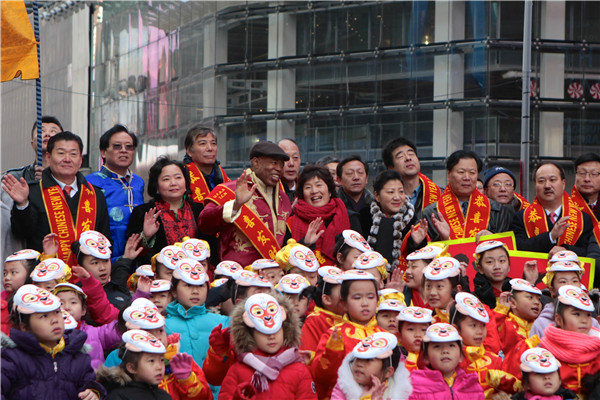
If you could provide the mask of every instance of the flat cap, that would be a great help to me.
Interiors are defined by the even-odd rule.
[[[270,141],[259,141],[254,144],[250,150],[250,154],[249,155],[250,159],[263,156],[270,157],[287,161],[289,160],[289,156],[285,153],[283,149],[276,144]]]

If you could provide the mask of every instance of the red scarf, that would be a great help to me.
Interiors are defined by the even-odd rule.
[[[587,363],[597,358],[600,354],[600,339],[596,336],[565,330],[549,325],[544,332],[544,337],[541,339],[540,346],[548,350],[560,361],[564,363]]]
[[[197,237],[197,225],[191,206],[187,201],[183,201],[182,205],[176,213],[172,210],[170,210],[170,205],[163,201],[156,201],[156,207],[158,211],[162,211],[160,218],[164,229],[167,242],[168,245],[173,245],[174,243],[182,241],[183,238],[187,236],[192,238]]]
[[[325,231],[316,242],[316,249],[321,251],[327,257],[332,261],[334,260],[335,236],[346,229],[350,229],[350,223],[347,210],[343,201],[338,198],[332,198],[329,203],[321,207],[315,207],[310,205],[304,200],[299,199],[294,208],[290,226],[293,238],[298,241],[305,237],[309,224],[318,217],[322,218],[324,223],[321,226],[320,231]],[[325,226],[325,221],[332,218],[328,226]],[[322,264],[321,260],[318,261]]]

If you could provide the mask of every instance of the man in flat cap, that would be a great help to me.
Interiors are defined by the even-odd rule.
[[[284,243],[287,234],[286,223],[292,209],[290,201],[280,182],[284,164],[290,157],[279,146],[269,141],[259,141],[250,150],[251,167],[244,171],[237,180],[221,184],[214,188],[206,199],[206,205],[198,219],[199,229],[205,234],[219,234],[219,255],[221,260],[233,260],[245,266],[260,258],[274,259],[276,253]]]

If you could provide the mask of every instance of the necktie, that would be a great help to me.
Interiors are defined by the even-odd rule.
[[[468,202],[464,201],[461,205],[463,216],[466,216],[468,208]]]
[[[73,188],[70,186],[65,186],[64,189],[63,189],[66,195],[66,197],[71,198],[71,192]]]
[[[555,224],[557,219],[557,214],[553,212],[552,213],[551,212],[549,216],[550,218],[550,222],[551,220],[552,224]]]

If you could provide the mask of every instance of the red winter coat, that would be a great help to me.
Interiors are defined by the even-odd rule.
[[[274,399],[278,400],[289,399],[317,399],[315,387],[308,369],[305,365],[299,362],[292,363],[284,367],[280,372],[278,378],[274,381],[268,381],[269,389],[261,393],[251,393],[250,384],[252,378],[255,371],[252,367],[238,361],[229,370],[222,384],[219,395],[219,400],[239,400],[244,399],[261,400]],[[270,356],[257,350],[253,353],[263,356]],[[287,349],[282,348],[279,353]]]
[[[316,350],[322,334],[327,331],[333,326],[341,322],[343,317],[339,315],[319,307],[315,306],[314,311],[307,316],[302,327],[301,345],[299,346],[300,350],[310,350],[313,356]]]

